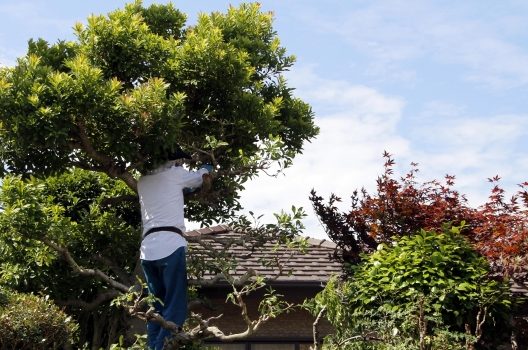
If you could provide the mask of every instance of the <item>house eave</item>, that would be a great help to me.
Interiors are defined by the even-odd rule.
[[[275,287],[301,288],[305,288],[307,287],[323,289],[327,282],[328,281],[304,280],[298,280],[294,281],[288,280],[277,280],[275,281],[270,281],[266,283],[268,286]],[[227,288],[231,288],[230,284],[224,281],[220,281],[216,283],[211,285],[206,284],[197,286],[201,289],[208,289]]]

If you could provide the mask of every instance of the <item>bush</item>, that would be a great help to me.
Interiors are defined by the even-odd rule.
[[[329,320],[337,330],[333,339],[329,339],[329,343],[338,344],[338,348],[357,349],[429,349],[442,348],[447,341],[453,349],[471,348],[482,339],[484,328],[477,326],[480,322],[489,324],[492,317],[504,315],[510,305],[508,285],[489,278],[489,267],[484,258],[478,255],[459,233],[460,227],[455,227],[439,233],[423,230],[416,234],[399,239],[393,246],[380,245],[377,252],[363,256],[363,263],[353,267],[348,280],[341,282],[334,279],[313,301],[311,307],[315,314],[324,306]],[[343,341],[347,339],[354,339],[353,343]]]
[[[30,294],[26,294],[4,291],[0,293],[0,349],[56,349],[61,348],[73,342],[78,326],[72,319],[55,305],[46,297],[40,297]]]

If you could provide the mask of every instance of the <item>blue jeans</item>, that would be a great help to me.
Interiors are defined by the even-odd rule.
[[[181,327],[185,321],[187,314],[187,275],[186,268],[185,247],[181,247],[167,257],[157,260],[150,261],[146,260],[141,260],[141,265],[145,274],[149,292],[162,301],[163,305],[158,302],[154,304],[156,310],[165,320],[170,321]],[[170,337],[171,331],[167,330],[155,322],[147,322],[147,338],[149,349],[162,350],[166,338]]]

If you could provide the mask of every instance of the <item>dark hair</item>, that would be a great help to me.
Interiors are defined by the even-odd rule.
[[[177,147],[176,150],[175,150],[171,152],[167,155],[167,160],[190,159],[192,159],[191,155],[190,155],[182,150],[180,147]]]

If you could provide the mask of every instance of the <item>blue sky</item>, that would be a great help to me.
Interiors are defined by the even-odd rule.
[[[242,199],[246,208],[258,213],[276,212],[294,205],[305,207],[309,215],[306,234],[324,238],[323,230],[314,216],[307,198],[312,187],[325,196],[334,191],[345,199],[343,209],[348,206],[347,197],[356,188],[374,189],[376,176],[382,171],[382,153],[385,149],[393,154],[401,171],[405,171],[411,161],[419,163],[423,180],[440,178],[447,174],[457,175],[457,187],[476,205],[485,200],[490,188],[485,179],[499,174],[505,188],[512,194],[518,183],[528,180],[528,98],[528,2],[512,0],[437,1],[297,0],[261,0],[262,8],[275,13],[275,28],[288,52],[297,55],[297,63],[288,75],[289,83],[297,89],[297,94],[312,105],[321,134],[280,178],[260,178],[250,184]],[[73,39],[71,27],[77,21],[83,21],[90,13],[105,13],[123,5],[125,1],[0,0],[0,64],[11,65],[23,54],[28,38],[42,37],[51,42],[61,39]],[[240,1],[206,0],[173,2],[194,21],[198,12],[223,11],[231,4],[236,5]]]

